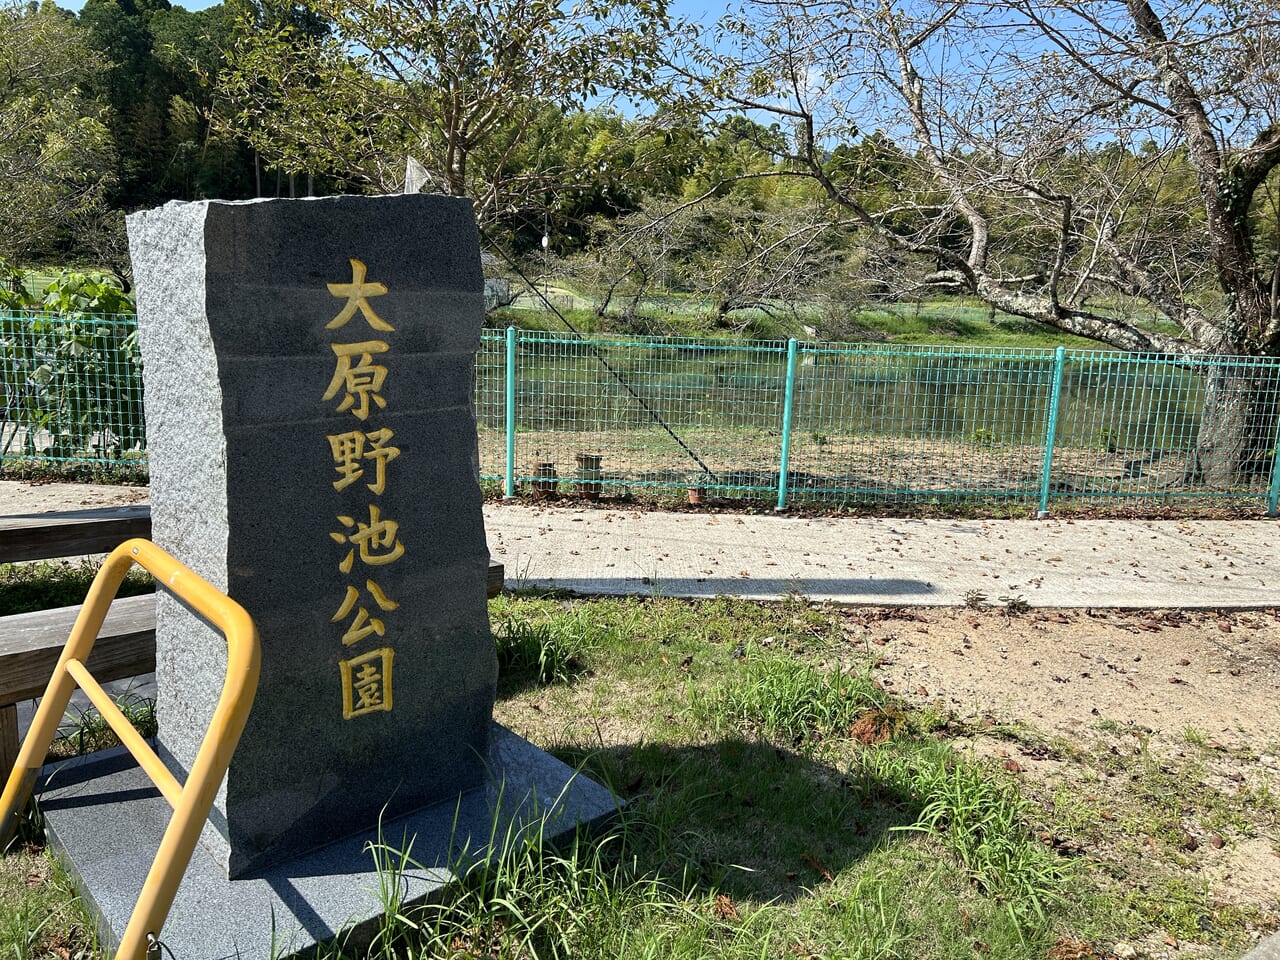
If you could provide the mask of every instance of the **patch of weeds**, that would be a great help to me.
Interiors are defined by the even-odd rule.
[[[0,955],[11,960],[33,960],[51,957],[86,958],[99,956],[93,924],[76,894],[72,882],[47,850],[24,845],[0,857]]]
[[[1224,947],[1242,947],[1251,941],[1243,934],[1246,928],[1259,925],[1264,919],[1260,908],[1217,902],[1210,897],[1208,880],[1194,877],[1156,877],[1140,895],[1135,891],[1125,897],[1126,905],[1144,920],[1180,940],[1203,943],[1216,943]]]
[[[1022,595],[1017,595],[1013,596],[1003,596],[998,599],[1005,604],[1004,613],[1007,616],[1020,616],[1026,614],[1031,609],[1029,604]]]
[[[870,711],[882,712],[887,702],[886,694],[864,674],[852,674],[842,670],[822,671],[805,664],[779,658],[749,660],[737,675],[706,693],[691,691],[691,708],[698,721],[741,728],[757,728],[770,735],[798,741],[814,738],[850,736],[851,727]]]
[[[581,634],[566,628],[562,621],[536,622],[512,616],[504,618],[494,623],[493,631],[496,643],[500,674],[518,677],[533,677],[540,686],[568,682],[583,669],[581,655],[589,643]]]
[[[119,739],[107,722],[95,708],[90,707],[73,712],[69,712],[50,747],[49,758],[64,759],[114,747],[120,744]],[[126,694],[115,699],[115,703],[125,717],[145,739],[154,737],[158,729],[155,713],[155,700],[134,694]]]
[[[1202,748],[1206,748],[1208,743],[1208,738],[1206,734],[1192,727],[1186,727],[1183,735],[1186,742],[1195,746]]]
[[[988,598],[984,592],[975,588],[968,591],[964,594],[963,599],[964,604],[967,608],[976,610],[981,609],[986,605]]]
[[[937,839],[956,856],[981,891],[1006,903],[1010,912],[1021,920],[1044,921],[1046,910],[1059,902],[1066,872],[1063,862],[1031,833],[1030,824],[1034,805],[1020,794],[1015,784],[975,762],[959,757],[945,743],[927,742],[911,750],[903,749],[901,744],[869,750],[855,760],[865,777],[868,773],[910,795],[919,806],[918,822],[900,829],[921,832]]]
[[[729,897],[710,891],[686,894],[657,878],[637,876],[621,852],[627,840],[619,829],[590,842],[574,838],[553,850],[536,830],[492,833],[484,850],[464,851],[451,869],[461,877],[446,902],[405,909],[396,896],[405,870],[419,867],[410,851],[380,842],[374,849],[389,922],[384,923],[364,957],[468,957],[607,958],[636,955],[650,957],[751,957],[767,954],[772,936],[768,913],[740,910]]]
[[[78,562],[64,561],[52,561],[0,565],[0,616],[82,604],[98,570],[98,565],[86,559]],[[116,595],[122,597],[138,595],[154,591],[154,581],[146,571],[135,565],[128,573]]]
[[[47,460],[43,459],[8,458],[0,462],[0,479],[105,484],[115,484],[127,486],[145,486],[150,479],[146,461],[107,463]]]
[[[968,441],[978,446],[989,447],[995,446],[999,441],[999,436],[993,431],[983,428],[977,428],[972,431],[968,437]]]

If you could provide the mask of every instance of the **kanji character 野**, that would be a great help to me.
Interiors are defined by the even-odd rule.
[[[382,494],[385,489],[385,471],[387,463],[399,456],[400,449],[386,445],[395,435],[388,427],[367,433],[355,431],[327,436],[337,471],[341,478],[333,483],[334,490],[341,491],[363,475],[361,460],[373,460],[375,464],[375,481],[366,485],[374,494]]]

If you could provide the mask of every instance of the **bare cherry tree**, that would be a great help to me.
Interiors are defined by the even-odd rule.
[[[1270,0],[1195,6],[1139,0],[972,2],[968,0],[759,0],[723,22],[720,42],[673,57],[672,72],[695,90],[705,112],[771,118],[792,134],[777,155],[777,174],[814,180],[832,207],[913,260],[922,280],[979,297],[995,308],[1123,349],[1185,356],[1202,354],[1273,355],[1280,352],[1280,273],[1275,246],[1259,243],[1258,226],[1280,162],[1280,12]],[[1199,455],[1191,470],[1225,484],[1241,470],[1256,468],[1274,429],[1276,411],[1252,377],[1210,371]],[[854,145],[875,130],[881,147],[859,155]]]

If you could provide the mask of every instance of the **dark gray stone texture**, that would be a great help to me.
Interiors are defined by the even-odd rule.
[[[384,910],[370,845],[379,839],[375,827],[261,872],[253,878],[229,880],[213,860],[196,850],[160,938],[176,960],[277,960],[339,937],[339,942],[357,945]],[[496,724],[489,742],[484,786],[399,819],[384,818],[381,835],[388,847],[407,850],[416,862],[400,878],[405,903],[446,896],[455,873],[484,860],[489,842],[526,831],[548,844],[612,817],[618,810],[613,794]],[[171,812],[167,804],[122,750],[45,768],[37,788],[50,839],[97,912],[101,936],[113,949],[119,942]]]
[[[396,196],[172,204],[128,218],[143,353],[154,540],[241,603],[257,621],[264,650],[258,697],[202,841],[231,877],[243,876],[376,823],[380,813],[397,816],[480,784],[497,677],[485,595],[487,563],[472,398],[472,371],[484,312],[477,232],[468,201],[442,197]],[[181,777],[190,767],[221,689],[226,655],[222,638],[168,597],[158,607],[157,665],[159,752]],[[340,363],[332,345],[377,341],[387,346],[369,357],[387,373],[365,420],[338,408],[346,392],[322,400]],[[339,662],[384,648],[393,650],[392,709],[345,718]],[[386,429],[394,432],[383,493],[371,491],[377,462],[361,460],[365,475],[342,490],[328,437]],[[358,554],[347,573],[338,568],[351,546],[332,539],[374,524],[373,510],[396,524],[403,555],[389,564],[369,565]],[[393,330],[378,330],[358,309],[340,329],[325,329],[346,305],[327,285],[353,283],[353,258],[367,265],[366,283],[382,283],[388,291],[366,301]],[[341,638],[362,608],[386,628],[345,647]],[[382,610],[365,586],[369,578],[398,609]],[[334,623],[350,586],[360,593],[355,607]],[[396,550],[391,541],[369,557]]]

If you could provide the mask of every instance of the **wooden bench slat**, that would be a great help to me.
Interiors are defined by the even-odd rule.
[[[149,504],[121,507],[0,517],[0,562],[13,562],[67,557],[108,552],[131,537],[150,537],[151,517]]]
[[[9,616],[0,621],[3,626],[0,644],[0,705],[13,703],[42,695],[52,675],[80,608],[76,606]],[[116,600],[112,604],[87,665],[94,677],[103,682],[152,672],[155,667],[155,596],[150,594]]]

